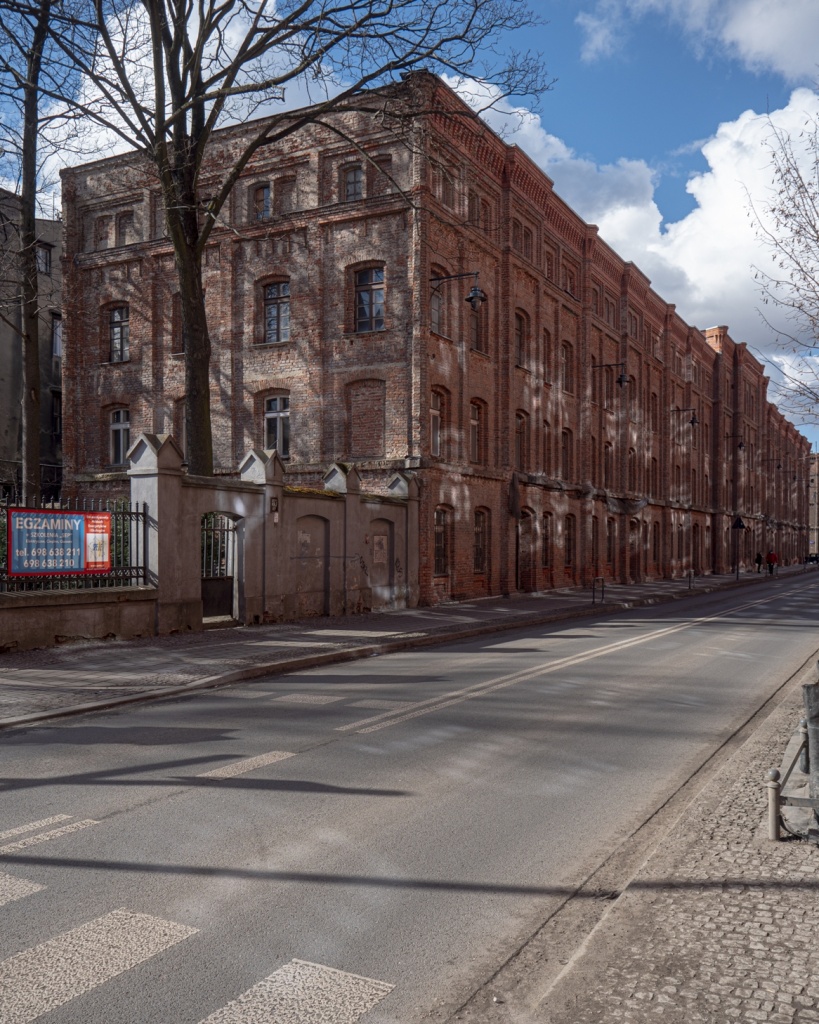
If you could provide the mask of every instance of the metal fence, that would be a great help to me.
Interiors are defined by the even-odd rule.
[[[43,501],[40,510],[95,512],[108,512],[111,516],[111,567],[109,571],[86,574],[40,574],[36,576],[10,576],[8,572],[8,514],[10,509],[24,507],[20,502],[0,501],[0,592],[11,593],[53,591],[84,590],[142,585],[147,583],[147,561],[146,556],[148,523],[147,504],[120,499],[73,499],[57,501]]]

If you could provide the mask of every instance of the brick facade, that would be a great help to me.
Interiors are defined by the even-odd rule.
[[[807,553],[807,441],[768,401],[763,366],[722,327],[701,331],[687,325],[634,265],[625,262],[553,192],[552,182],[523,152],[500,139],[439,80],[416,73],[389,95],[403,109],[423,109],[399,137],[385,118],[351,112],[334,115],[353,145],[325,127],[313,126],[250,161],[212,236],[203,268],[212,346],[213,440],[218,471],[231,471],[247,448],[282,442],[284,412],[289,418],[288,481],[314,483],[332,461],[355,462],[366,489],[382,493],[395,470],[417,474],[420,485],[420,595],[424,602],[589,583],[596,576],[625,581],[725,570],[734,564],[734,541],[744,564],[772,546],[787,563]],[[138,157],[125,155],[63,172],[66,261],[66,456],[75,485],[106,469],[116,485],[112,415],[128,412],[131,433],[183,433],[184,366],[173,257],[165,237],[156,184]],[[242,127],[220,132],[202,181],[216,180]],[[128,355],[115,348],[122,315],[128,322]],[[465,299],[475,283],[487,296],[475,311]],[[731,532],[738,514],[749,529]]]

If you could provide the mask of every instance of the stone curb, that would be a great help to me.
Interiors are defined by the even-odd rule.
[[[121,697],[116,697],[0,720],[0,731],[96,712],[175,697],[247,681],[268,675],[279,675],[330,664],[338,664],[383,654],[393,653],[465,639],[490,633],[497,633],[574,619],[616,614],[622,611],[685,599],[698,594],[706,594],[750,585],[753,581],[746,578],[707,585],[684,591],[589,605],[560,612],[539,613],[511,621],[493,621],[474,626],[456,628],[442,627],[442,632],[400,640],[388,640],[341,650],[267,662],[201,678],[185,684],[159,688]],[[787,576],[801,575],[809,571],[803,568]]]

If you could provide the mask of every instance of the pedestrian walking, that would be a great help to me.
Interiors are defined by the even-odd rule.
[[[763,560],[763,556],[761,552],[757,552],[754,560],[757,567],[757,573],[761,573],[762,569]]]
[[[766,557],[766,562],[768,569],[768,574],[773,576],[775,567],[778,562],[778,557],[773,549],[770,549]]]

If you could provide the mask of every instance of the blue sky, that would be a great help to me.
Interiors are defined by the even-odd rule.
[[[766,144],[772,124],[794,135],[809,117],[819,117],[819,98],[814,87],[819,78],[819,0],[534,0],[535,11],[547,24],[521,35],[518,45],[538,49],[555,84],[509,140],[523,147],[555,181],[557,192],[587,220],[599,225],[603,239],[646,272],[658,292],[698,328],[727,323],[735,340],[746,342],[774,376],[783,356],[775,343],[775,333],[760,317],[761,298],[752,268],[769,264],[770,256],[757,240],[749,214],[752,205],[762,213],[771,181],[770,156]],[[819,429],[806,425],[802,429],[819,448]],[[504,119],[495,113],[486,118],[496,127],[504,127]]]

